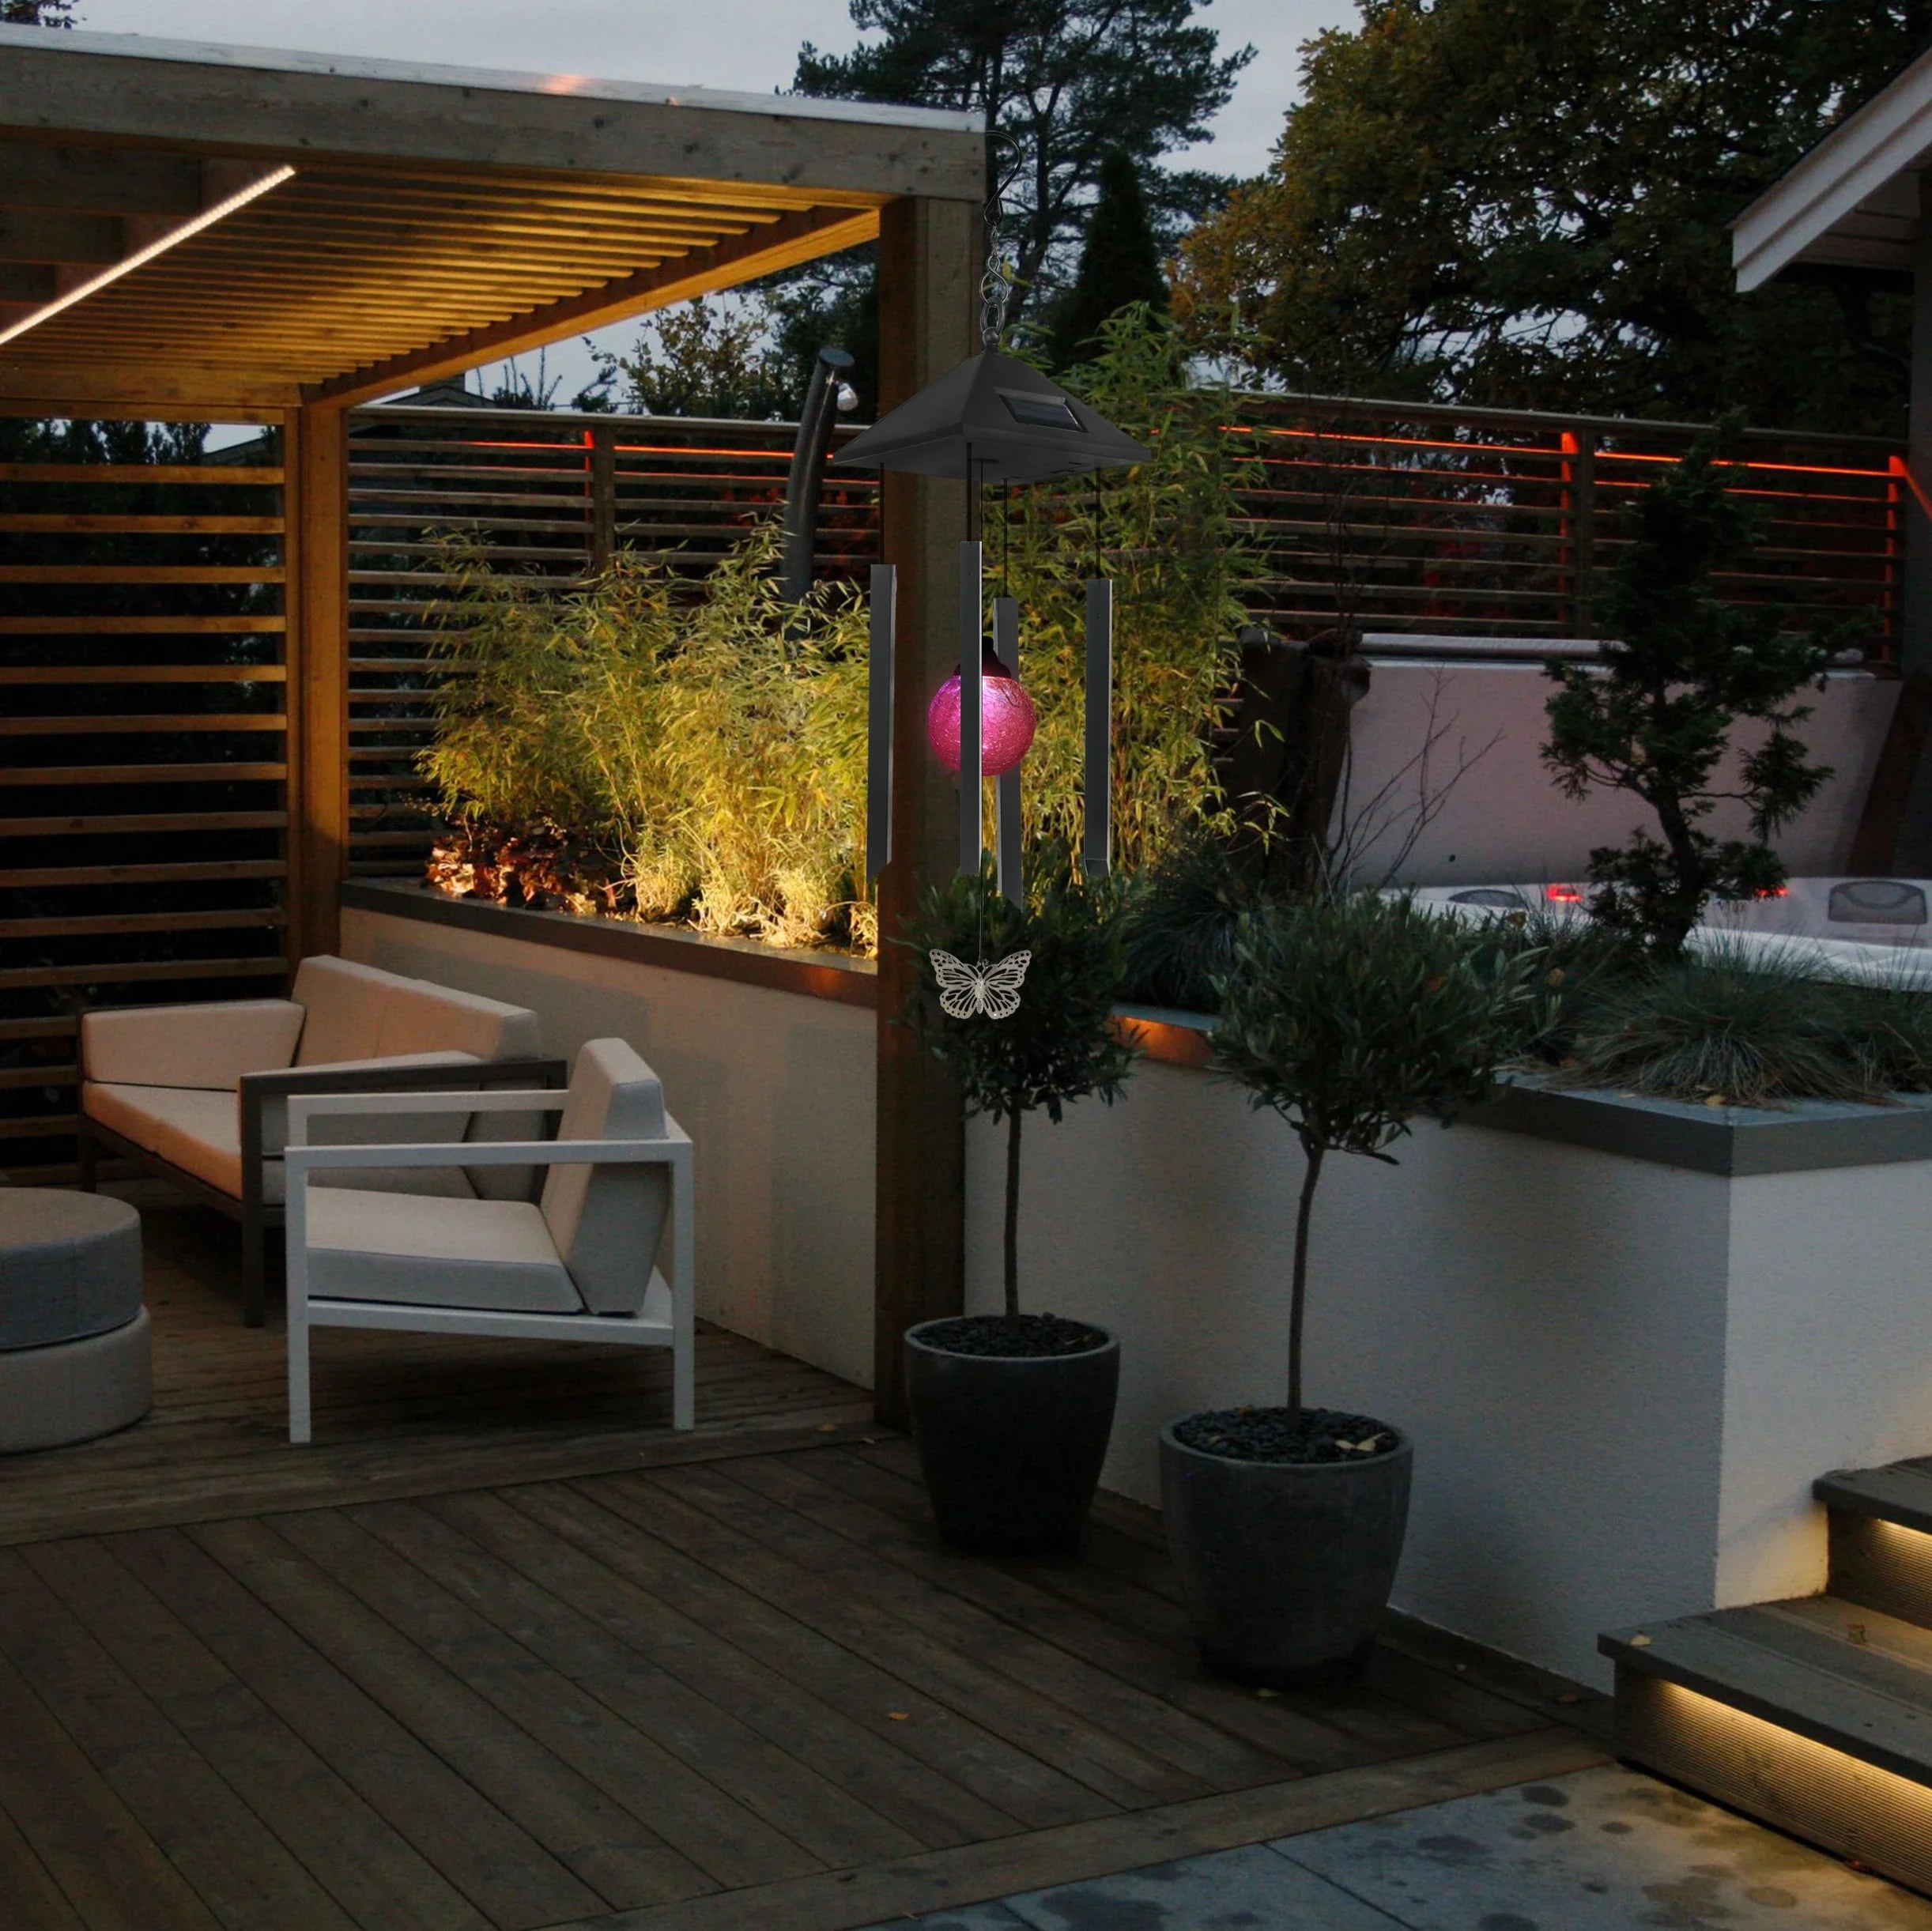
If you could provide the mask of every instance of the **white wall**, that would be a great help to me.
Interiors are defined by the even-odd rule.
[[[1560,881],[1581,874],[1593,846],[1624,843],[1637,825],[1655,830],[1648,809],[1628,796],[1599,791],[1576,803],[1558,794],[1539,755],[1548,734],[1545,707],[1553,686],[1534,663],[1441,668],[1386,660],[1375,663],[1370,690],[1353,713],[1351,800],[1358,813],[1418,753],[1431,734],[1430,706],[1445,734],[1432,760],[1432,783],[1438,787],[1464,758],[1490,747],[1458,781],[1402,869],[1400,882],[1419,884]],[[1778,841],[1789,870],[1798,875],[1843,874],[1850,868],[1850,847],[1900,686],[1858,673],[1832,675],[1824,692],[1809,696],[1816,715],[1798,730],[1813,757],[1835,772],[1803,818]],[[1395,783],[1390,831],[1367,854],[1371,872],[1391,862],[1417,802],[1417,774]],[[1708,821],[1719,836],[1742,834],[1742,813],[1726,806]],[[1760,734],[1740,731],[1738,742],[1747,749]]]
[[[874,1019],[870,1009],[345,907],[341,950],[349,958],[526,1006],[541,1015],[545,1050],[568,1055],[592,1036],[625,1038],[662,1079],[668,1107],[696,1142],[698,1311],[703,1317],[865,1386],[873,1380]]]
[[[1417,1442],[1414,1503],[1395,1603],[1429,1621],[1572,1676],[1607,1684],[1594,1642],[1602,1629],[1817,1589],[1823,1582],[1823,1522],[1809,1488],[1826,1469],[1932,1450],[1932,1300],[1923,1284],[1932,1206],[1923,1166],[1857,1167],[1737,1182],[1483,1128],[1425,1126],[1398,1146],[1399,1167],[1331,1156],[1317,1201],[1309,1321],[1309,1397],[1399,1424]],[[1059,1128],[1029,1122],[1023,1166],[1021,1249],[1022,1304],[1106,1323],[1123,1335],[1122,1400],[1105,1484],[1157,1504],[1157,1433],[1163,1423],[1194,1409],[1282,1398],[1292,1220],[1301,1157],[1284,1125],[1199,1072],[1144,1063],[1115,1108],[1083,1103]],[[968,1135],[968,1302],[976,1310],[997,1304],[1003,1149],[998,1131],[980,1122]]]
[[[1832,1469],[1869,1466],[1932,1451],[1932,1189],[1925,1164],[1907,1163],[1755,1177],[1733,1182],[1723,1494],[1719,1533],[1719,1601],[1725,1605],[1817,1592],[1825,1582],[1821,1510],[1809,1495],[1812,1480]]]

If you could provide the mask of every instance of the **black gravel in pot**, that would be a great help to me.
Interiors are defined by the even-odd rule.
[[[1174,1424],[1174,1435],[1187,1447],[1230,1460],[1255,1462],[1300,1464],[1357,1461],[1394,1449],[1400,1439],[1394,1430],[1369,1416],[1338,1411],[1305,1408],[1297,1424],[1285,1408],[1259,1407],[1206,1412],[1191,1416]]]
[[[1085,1323],[1044,1313],[1010,1318],[1002,1315],[962,1316],[923,1326],[918,1337],[922,1345],[950,1353],[980,1357],[1036,1358],[1081,1354],[1104,1345],[1108,1337],[1103,1330]]]

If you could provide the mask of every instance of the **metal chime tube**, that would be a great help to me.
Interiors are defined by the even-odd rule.
[[[1113,596],[1111,580],[1094,578],[1086,582],[1085,666],[1085,724],[1083,870],[1089,878],[1104,875],[1111,868],[1111,778],[1113,627]]]
[[[892,721],[896,584],[896,565],[873,565],[870,572],[869,680],[869,752],[866,844],[867,877],[874,878],[890,861],[892,786]]]
[[[959,576],[960,663],[960,873],[977,877],[984,855],[982,782],[983,709],[982,654],[983,634],[983,553],[979,541],[960,544]]]
[[[999,889],[1013,905],[1024,907],[1021,846],[1021,767],[1017,764],[999,775],[996,781],[996,851]],[[1020,675],[1018,604],[1011,597],[1000,597],[993,604],[993,645],[994,654],[1009,676],[1017,681]]]

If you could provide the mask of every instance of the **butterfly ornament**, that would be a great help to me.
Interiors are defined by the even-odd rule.
[[[968,965],[944,949],[934,949],[929,953],[939,987],[941,1007],[949,1016],[961,1020],[980,1016],[996,1020],[1008,1018],[1020,1007],[1021,991],[1031,956],[1029,950],[1019,950],[992,963]]]

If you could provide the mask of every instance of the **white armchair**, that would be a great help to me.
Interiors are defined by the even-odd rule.
[[[665,1111],[658,1079],[625,1042],[602,1039],[580,1050],[568,1092],[384,1093],[290,1098],[286,1152],[289,1437],[298,1444],[311,1439],[310,1332],[316,1326],[622,1343],[672,1349],[674,1428],[692,1428],[694,1405],[692,1143]],[[556,1140],[312,1145],[311,1122],[344,1114],[375,1117],[560,1111]],[[540,1201],[341,1190],[311,1183],[314,1176],[359,1167],[390,1169],[453,1164],[536,1166],[548,1169]],[[654,1264],[668,1224],[672,1248],[669,1282]]]

